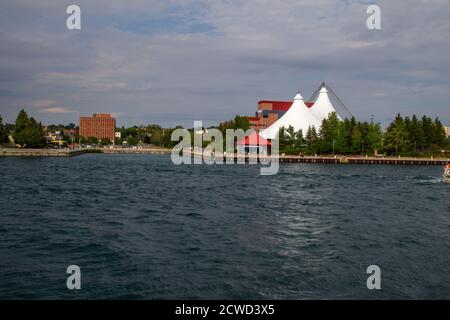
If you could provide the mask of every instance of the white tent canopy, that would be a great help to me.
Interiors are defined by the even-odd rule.
[[[294,102],[287,112],[279,119],[268,128],[260,132],[260,136],[266,139],[275,139],[278,135],[281,128],[287,129],[291,126],[297,131],[302,130],[304,135],[305,135],[309,127],[313,126],[319,129],[321,122],[311,111],[305,104],[302,96],[298,93],[294,98]],[[315,108],[315,104],[314,106],[311,108]]]
[[[328,91],[324,86],[320,91],[319,95],[313,106],[310,110],[311,112],[321,124],[323,120],[328,118],[330,114],[334,112],[335,113],[337,114],[339,119],[341,119],[337,113],[337,112],[330,100],[328,95]]]

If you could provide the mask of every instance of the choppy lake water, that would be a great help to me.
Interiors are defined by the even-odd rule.
[[[168,156],[146,155],[111,155],[90,154],[72,158],[0,158],[0,298],[59,299],[63,298],[190,299],[321,299],[450,298],[450,185],[442,183],[442,167],[282,164],[277,176],[260,176],[258,166],[238,165],[208,165],[174,166]],[[369,291],[366,286],[366,268],[370,265],[380,265],[382,272],[382,291]],[[73,264],[80,266],[82,290],[69,291],[66,287],[66,267]]]

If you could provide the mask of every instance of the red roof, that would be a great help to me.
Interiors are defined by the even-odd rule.
[[[251,135],[244,137],[240,142],[239,140],[237,144],[239,145],[266,146],[271,146],[271,141],[265,139],[260,136],[255,132],[254,131]]]
[[[272,104],[272,110],[279,111],[287,111],[291,106],[293,102],[291,101],[286,102],[284,101],[268,101],[262,100],[264,101],[259,101],[258,105],[259,104],[265,103]]]
[[[251,122],[256,122],[260,121],[260,118],[258,117],[247,117],[248,121]]]
[[[271,101],[261,100],[263,101],[259,101],[258,105],[264,103],[272,104],[272,110],[277,111],[287,111],[292,106],[293,102],[291,101]],[[306,106],[309,108],[311,108],[313,106],[314,102],[305,102]]]

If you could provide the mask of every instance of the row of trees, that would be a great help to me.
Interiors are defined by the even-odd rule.
[[[295,133],[292,127],[280,130],[280,152],[288,154],[296,154],[300,153],[313,154],[332,154],[330,153],[348,154],[375,153],[375,150],[380,150],[382,143],[383,135],[380,124],[372,122],[358,122],[355,118],[340,120],[334,112],[329,118],[324,120],[318,131],[313,127],[309,127],[305,135],[301,130]]]
[[[433,121],[430,117],[424,116],[419,120],[415,114],[412,118],[406,117],[404,118],[398,114],[394,121],[388,127],[385,135],[384,144],[384,148],[388,154],[425,153],[434,152],[447,147],[449,143],[444,127],[438,118]]]
[[[181,125],[174,128],[164,128],[155,124],[151,124],[146,126],[135,126],[128,128],[123,127],[115,131],[121,132],[121,138],[116,140],[114,144],[121,145],[124,140],[131,145],[136,145],[140,142],[147,144],[151,144],[157,146],[171,148],[177,143],[171,141],[171,136],[173,131],[178,128],[181,128]]]
[[[399,114],[388,127],[386,133],[382,131],[380,124],[372,122],[358,122],[355,118],[340,120],[334,112],[322,124],[318,131],[314,127],[310,127],[305,134],[301,131],[295,132],[293,127],[280,129],[280,152],[288,154],[297,154],[301,153],[310,154],[373,154],[377,152],[384,152],[390,155],[409,155],[436,152],[448,147],[449,143],[443,126],[439,119],[432,120],[431,118],[424,116],[419,120],[416,115],[404,118]]]

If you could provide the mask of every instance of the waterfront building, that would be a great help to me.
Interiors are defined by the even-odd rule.
[[[109,114],[93,114],[93,117],[80,117],[80,136],[86,138],[90,137],[94,137],[98,139],[109,139],[114,142],[115,135],[116,123],[116,119]]]
[[[317,97],[314,102],[305,102],[299,92],[290,103],[267,101],[260,102],[257,112],[262,116],[253,118],[250,126],[258,132],[256,134],[262,139],[257,139],[251,135],[238,142],[238,153],[259,153],[267,149],[266,142],[277,138],[281,128],[287,129],[292,126],[296,132],[302,130],[304,136],[310,127],[315,127],[318,131],[324,119],[328,118],[331,113],[336,113],[339,118],[341,118],[329,98],[327,88],[323,82],[319,89],[312,95]]]

